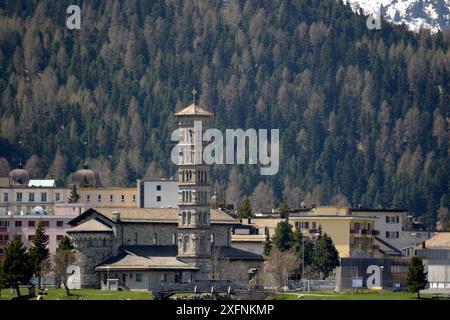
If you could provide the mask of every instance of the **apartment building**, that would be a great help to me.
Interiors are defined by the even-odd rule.
[[[349,214],[368,217],[377,217],[375,227],[379,232],[376,238],[377,243],[384,254],[391,256],[401,256],[401,250],[404,246],[402,243],[402,238],[404,226],[406,223],[407,213],[407,209],[392,209],[356,208],[348,208]]]
[[[379,252],[379,247],[375,239],[378,233],[375,227],[377,218],[349,214],[349,210],[345,208],[329,207],[325,206],[323,207],[318,207],[303,211],[299,213],[290,215],[290,220],[293,225],[295,230],[301,230],[302,233],[312,239],[317,238],[320,228],[323,233],[327,233],[331,238],[341,258],[369,258],[381,256]]]
[[[70,212],[65,214],[51,215],[47,213],[42,207],[36,207],[32,213],[27,214],[23,213],[19,215],[13,214],[0,215],[0,260],[3,255],[6,244],[16,236],[20,236],[25,246],[30,247],[34,238],[37,226],[40,220],[42,220],[44,224],[46,236],[48,241],[48,247],[51,253],[55,252],[59,242],[65,236],[68,229],[70,229],[69,221],[78,216],[78,210],[73,213]]]

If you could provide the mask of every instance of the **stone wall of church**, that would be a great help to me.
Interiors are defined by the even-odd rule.
[[[177,245],[177,239],[176,235],[177,231],[177,224],[160,224],[156,223],[152,224],[124,223],[123,226],[123,246],[132,245]]]
[[[176,245],[177,235],[177,224],[161,224],[155,223],[151,224],[127,223],[123,223],[123,246],[132,245]],[[231,234],[230,236],[231,229],[229,225],[211,225],[211,234],[214,234],[214,241],[216,246],[231,246]]]
[[[179,273],[179,281],[188,282],[193,279],[193,275],[191,271],[184,271],[180,272],[174,271],[130,271],[120,272],[110,271],[109,276],[112,279],[119,279],[122,281],[125,277],[125,283],[128,289],[133,291],[142,291],[147,290],[156,292],[156,291],[160,290],[161,286],[168,285],[176,285],[176,274]],[[108,276],[107,272],[102,272],[99,274],[100,278],[100,285],[102,290],[107,290],[107,282],[106,280]]]
[[[215,246],[231,246],[231,227],[228,225],[211,225],[211,232],[214,236],[214,242]]]

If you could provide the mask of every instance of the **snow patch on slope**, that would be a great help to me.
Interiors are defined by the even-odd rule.
[[[411,30],[417,32],[422,28],[429,29],[434,33],[440,30],[450,29],[450,0],[341,0],[345,3],[349,3],[355,12],[361,10],[366,14],[373,14],[379,11],[380,6],[382,15],[387,21],[398,24],[405,24]]]

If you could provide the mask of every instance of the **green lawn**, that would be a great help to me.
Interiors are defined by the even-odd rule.
[[[279,293],[268,298],[270,299],[279,300],[416,300],[417,295],[412,293],[394,293],[390,292],[376,293],[343,293],[325,292],[321,292],[307,293],[299,292],[297,293]],[[431,295],[422,295],[421,298],[426,299],[432,299]],[[439,299],[447,299],[449,298],[442,297]]]
[[[44,296],[44,300],[124,300],[128,299],[133,300],[153,300],[153,296],[150,292],[130,291],[107,291],[95,289],[90,289],[70,290],[71,295],[66,297],[64,289],[48,289],[48,294]],[[11,296],[9,289],[3,289],[0,298],[0,300],[5,300],[18,299],[15,295]],[[23,296],[22,299],[31,300],[35,300],[36,297]],[[24,295],[28,293],[28,289],[21,289],[21,294]]]

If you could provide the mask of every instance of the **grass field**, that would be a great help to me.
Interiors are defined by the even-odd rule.
[[[417,300],[417,295],[413,293],[394,293],[390,292],[378,293],[345,293],[323,292],[307,293],[299,292],[297,293],[280,293],[273,296],[269,297],[269,299],[280,300]],[[426,300],[433,299],[431,295],[422,295],[420,299]],[[439,299],[444,299],[448,300],[448,298],[443,297]]]
[[[132,291],[107,291],[95,289],[90,289],[70,290],[71,296],[66,296],[64,289],[48,289],[48,294],[44,296],[44,300],[128,300],[126,299],[135,300],[152,300],[153,298],[152,294],[148,292]],[[11,290],[3,289],[0,298],[0,300],[5,300],[18,299],[15,295],[11,296],[10,291]],[[25,289],[20,289],[23,296],[19,299],[30,300],[35,300],[37,297],[31,297],[23,295],[29,291]]]

